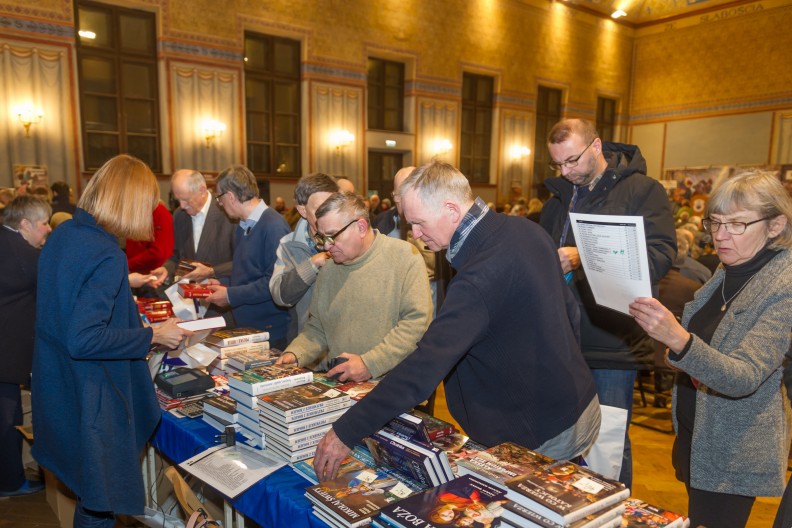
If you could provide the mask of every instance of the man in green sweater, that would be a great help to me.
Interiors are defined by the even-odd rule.
[[[350,193],[334,193],[316,210],[317,226],[316,242],[332,255],[333,264],[328,263],[320,270],[309,310],[309,319],[303,330],[286,349],[280,362],[314,366],[319,370],[327,369],[330,360],[339,356],[348,360],[328,371],[330,375],[338,374],[341,381],[362,381],[383,376],[414,350],[431,321],[432,303],[428,279],[422,257],[413,245],[381,234],[371,229],[368,212],[361,197]]]

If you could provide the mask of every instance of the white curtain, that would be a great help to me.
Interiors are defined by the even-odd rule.
[[[172,126],[174,145],[173,170],[187,168],[210,172],[218,172],[235,163],[240,163],[244,158],[241,148],[241,140],[244,132],[241,117],[239,77],[238,73],[173,64],[171,68],[172,90]],[[207,120],[212,120],[225,125],[225,131],[213,140],[208,149],[203,130],[203,123]]]
[[[323,172],[336,176],[343,176],[352,180],[360,194],[365,193],[363,186],[363,153],[361,147],[364,136],[362,124],[363,120],[363,93],[361,89],[313,82],[311,96],[311,118],[310,122],[312,138],[311,147],[315,171]],[[342,130],[349,132],[354,136],[352,143],[339,148],[331,144],[331,135]]]
[[[50,183],[57,180],[66,180],[74,187],[77,179],[77,168],[75,164],[75,147],[78,135],[74,122],[76,107],[72,102],[72,92],[69,81],[67,51],[53,48],[32,47],[28,44],[0,40],[0,186],[9,187],[13,185],[13,165],[44,165],[47,169]],[[44,114],[42,121],[30,127],[30,137],[25,137],[25,131],[18,117],[19,109],[29,107]]]
[[[457,126],[459,111],[459,105],[453,102],[429,99],[420,99],[419,104],[419,115],[417,164],[422,165],[436,157],[441,160],[458,166],[459,134]],[[446,149],[450,143],[450,150]]]

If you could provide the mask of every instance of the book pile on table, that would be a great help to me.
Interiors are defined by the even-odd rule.
[[[219,395],[219,396],[208,398],[202,400],[203,408],[203,421],[207,423],[215,429],[219,431],[224,432],[227,426],[231,426],[238,431],[240,427],[238,423],[239,414],[237,410],[236,401],[227,395]]]
[[[625,510],[622,525],[623,528],[637,528],[641,527],[664,528],[686,528],[690,526],[690,520],[683,516],[647,503],[631,496],[625,503]]]
[[[170,301],[156,298],[137,297],[136,302],[139,313],[144,317],[147,322],[152,323],[162,322],[174,316],[172,304]]]
[[[274,364],[280,354],[280,351],[270,351],[269,332],[249,327],[240,327],[242,328],[216,330],[204,338],[200,343],[219,355],[209,366],[210,371],[239,372],[253,368]]]
[[[329,379],[321,374],[315,374],[311,382],[273,392],[259,396],[251,401],[254,407],[249,407],[247,400],[237,407],[240,411],[240,424],[244,427],[243,434],[248,433],[256,438],[261,437],[264,445],[289,462],[303,460],[313,457],[318,443],[336,420],[352,405],[366,394],[375,386],[376,382],[353,382],[343,383]]]
[[[620,526],[624,507],[624,500],[629,497],[629,490],[623,484],[606,478],[589,469],[567,461],[558,461],[513,443],[507,442],[483,451],[473,457],[457,460],[458,475],[471,475],[504,490],[506,499],[501,516],[504,522],[515,526],[568,527]]]
[[[426,420],[411,413],[405,413],[391,421],[384,428],[365,440],[365,445],[355,446],[349,458],[343,461],[338,477],[332,481],[319,483],[311,460],[291,465],[315,485],[306,489],[306,495],[313,504],[313,514],[332,526],[348,528],[369,524],[379,509],[419,492],[453,479],[453,475],[445,452],[432,444],[431,437],[441,438],[450,436],[453,426],[422,413]],[[431,433],[426,423],[431,423]]]
[[[198,402],[209,396],[205,393],[201,393],[186,397],[173,397],[155,385],[155,394],[161,409],[167,411],[179,408],[191,402]]]

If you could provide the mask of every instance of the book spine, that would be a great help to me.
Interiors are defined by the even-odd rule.
[[[312,373],[309,372],[287,377],[267,380],[248,385],[250,392],[247,393],[256,396],[257,396],[278,390],[310,382],[312,378]],[[229,385],[231,380],[229,378]],[[244,387],[242,390],[245,391]]]
[[[313,411],[328,412],[328,409],[336,409],[341,408],[351,400],[346,396],[331,400],[307,405],[286,410],[279,408],[276,403],[261,399],[259,407],[268,409],[272,413],[285,418],[290,421],[295,421],[295,416],[304,415],[316,415]]]
[[[223,347],[227,347],[250,343],[258,343],[270,340],[268,332],[263,332],[263,333],[232,337],[222,339],[219,345]]]
[[[290,435],[298,433],[335,422],[344,413],[331,412],[333,413],[325,413],[316,417],[289,424],[283,424],[277,421],[262,420],[258,423],[265,424],[274,430],[285,435]]]
[[[324,436],[331,426],[327,425],[307,432],[300,435],[291,435],[285,436],[265,426],[261,426],[262,431],[269,437],[274,437],[278,441],[285,445],[291,446],[295,450],[310,447],[317,444]]]
[[[348,408],[351,404],[351,402],[347,402],[341,404],[323,409],[316,409],[302,413],[291,415],[288,417],[276,414],[269,409],[259,406],[260,420],[265,421],[271,420],[277,423],[291,423],[313,417],[333,412],[339,410]]]

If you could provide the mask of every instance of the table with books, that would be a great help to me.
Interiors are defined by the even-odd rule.
[[[236,498],[227,502],[238,513],[265,527],[273,527],[280,526],[326,528],[324,523],[311,514],[311,506],[304,496],[305,489],[310,483],[287,465],[259,482]],[[173,462],[180,463],[214,444],[219,432],[200,419],[178,418],[169,412],[164,412],[161,423],[152,442],[153,447]]]
[[[259,447],[290,464],[257,481],[262,472],[246,482],[254,485],[232,499],[225,498],[226,526],[233,526],[232,510],[236,512],[235,524],[242,528],[246,517],[264,527],[409,528],[451,523],[455,526],[568,528],[623,527],[644,526],[646,521],[659,528],[687,527],[686,518],[631,497],[626,486],[568,460],[555,460],[508,441],[488,448],[475,442],[448,423],[415,410],[396,417],[357,446],[342,463],[336,480],[318,483],[311,461],[317,445],[334,421],[372,389],[377,382],[342,382],[294,365],[274,365],[278,352],[248,349],[232,350],[240,336],[231,335],[252,329],[237,329],[214,332],[224,339],[218,345],[228,388],[206,396],[197,412],[201,420],[183,408],[165,412],[151,445],[177,465],[195,457],[181,468],[196,475],[188,466],[207,458],[204,451],[219,443],[220,432],[236,433],[236,441]],[[208,485],[218,476],[228,477],[224,469],[196,474]],[[171,400],[158,393],[163,409],[170,409]],[[152,463],[147,470],[152,477]],[[214,483],[223,486],[219,477]]]

